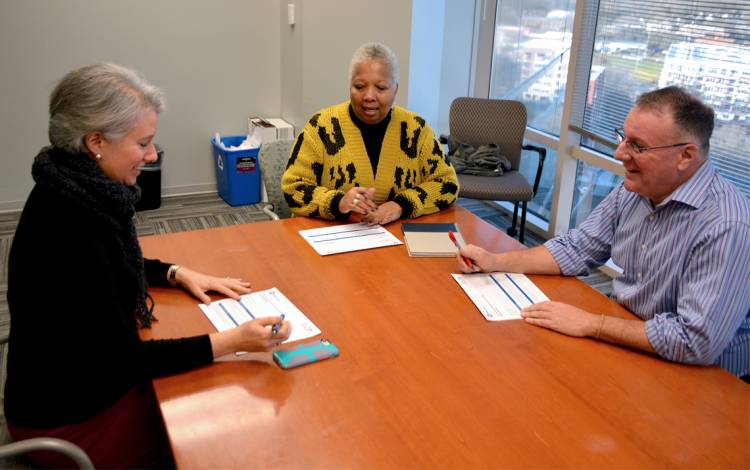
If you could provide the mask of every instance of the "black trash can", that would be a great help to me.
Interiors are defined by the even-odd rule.
[[[159,208],[161,203],[161,171],[164,151],[161,147],[155,144],[155,148],[157,153],[157,161],[145,165],[140,168],[141,172],[137,179],[137,184],[141,190],[141,198],[135,205],[136,211],[150,210]]]

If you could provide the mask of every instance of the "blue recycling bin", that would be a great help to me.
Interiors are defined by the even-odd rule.
[[[212,145],[218,192],[220,197],[231,206],[245,205],[259,203],[261,196],[261,188],[260,167],[258,163],[258,156],[260,148],[237,150],[227,150],[221,146],[212,138]],[[245,140],[246,136],[242,135],[220,137],[224,147],[237,146]]]

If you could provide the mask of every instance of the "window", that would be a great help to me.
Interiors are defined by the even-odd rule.
[[[576,0],[497,0],[495,28],[489,94],[490,98],[519,100],[524,103],[528,112],[528,126],[551,135],[559,135],[562,114]],[[548,221],[556,160],[556,151],[548,152],[537,198],[529,204],[529,212]],[[532,157],[534,169],[527,172],[524,167],[520,171],[533,180],[536,162]]]
[[[583,115],[583,128],[608,139],[612,129],[620,126],[638,95],[649,90],[670,85],[681,85],[714,108],[716,119],[711,151],[713,163],[722,174],[750,197],[750,117],[747,104],[750,97],[750,35],[748,25],[750,18],[750,4],[743,2],[711,0],[675,0],[668,2],[654,2],[646,0],[601,0],[598,7],[587,102]]]
[[[575,227],[585,220],[593,209],[611,192],[612,188],[622,181],[622,177],[600,168],[589,165],[582,161],[578,161],[577,165],[575,189],[571,214],[570,227]]]
[[[612,158],[613,128],[621,126],[636,97],[644,92],[669,85],[683,86],[713,107],[716,114],[715,129],[711,144],[711,159],[718,171],[750,197],[750,2],[731,0],[670,0],[664,3],[645,0],[485,0],[476,3],[479,35],[475,68],[476,96],[521,100],[529,111],[527,139],[549,149],[538,196],[529,205],[530,212],[542,221],[536,226],[552,236],[578,224],[621,179],[623,167]],[[492,46],[486,46],[486,37],[492,37]],[[494,3],[497,9],[484,15]],[[491,17],[496,20],[490,32]],[[569,71],[569,61],[576,65]],[[530,169],[521,168],[526,175]]]

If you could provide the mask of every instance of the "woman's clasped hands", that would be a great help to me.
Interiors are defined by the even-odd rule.
[[[375,188],[352,187],[341,199],[339,203],[339,211],[344,214],[349,213],[362,215],[360,221],[370,224],[387,224],[400,218],[402,214],[402,209],[400,205],[392,201],[386,202],[378,206],[374,200]]]
[[[374,201],[375,188],[367,188],[356,186],[348,190],[339,202],[339,211],[343,214],[350,213],[355,213],[365,215],[377,209],[377,205]]]

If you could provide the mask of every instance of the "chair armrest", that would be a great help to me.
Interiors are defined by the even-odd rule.
[[[546,158],[546,148],[528,144],[522,146],[522,150],[528,150],[537,152],[539,156],[538,162],[538,166],[533,186],[533,195],[535,196],[537,192],[543,168],[543,165]]]
[[[45,437],[46,438],[35,438],[27,439],[0,446],[0,459],[36,451],[51,451],[58,452],[70,458],[77,464],[80,469],[93,470],[94,467],[89,457],[81,448],[70,442],[65,440]]]

